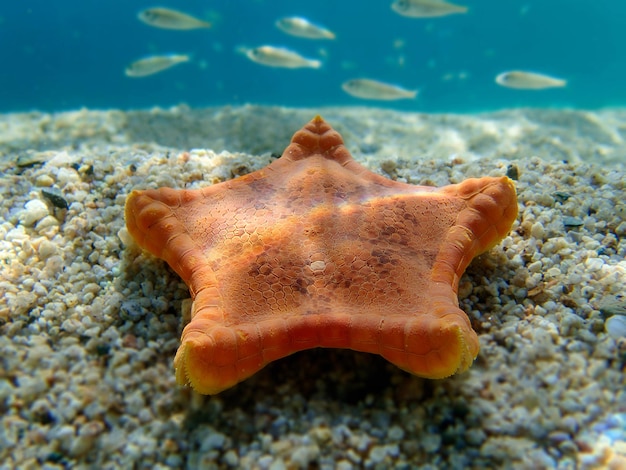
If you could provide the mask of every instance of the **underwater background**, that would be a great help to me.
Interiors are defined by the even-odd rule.
[[[129,1],[62,1],[35,0],[3,3],[0,7],[0,111],[63,110],[81,107],[126,109],[174,105],[183,102],[193,107],[252,103],[289,106],[370,105],[343,92],[340,83],[352,78],[368,77],[420,90],[417,99],[375,105],[410,111],[443,112],[471,112],[523,106],[592,108],[626,105],[624,46],[626,42],[626,2],[619,0],[571,0],[531,1],[468,0],[461,3],[469,8],[468,13],[437,18],[408,18],[391,11],[391,0],[297,2],[286,0],[189,0],[173,2]],[[250,61],[236,49],[264,44],[284,46],[323,61],[322,68],[290,70],[260,66]],[[138,21],[138,11],[155,6],[175,8],[213,23],[212,29],[176,31],[153,28]],[[509,69],[533,70],[567,79],[567,88],[535,92],[506,89],[494,84],[495,75]],[[191,54],[191,61],[153,76],[137,79],[124,76],[124,67],[142,56],[164,53]],[[277,18],[299,14],[336,32],[336,40],[318,41],[288,36],[274,26]]]

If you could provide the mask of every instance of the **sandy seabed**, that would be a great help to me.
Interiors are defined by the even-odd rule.
[[[574,111],[523,109],[476,115],[429,115],[364,108],[291,109],[270,107],[191,109],[182,106],[167,110],[0,114],[0,469],[25,468],[195,468],[311,469],[626,468],[626,332],[620,317],[626,317],[626,110]],[[480,337],[481,351],[470,371],[441,381],[424,380],[404,373],[377,356],[342,350],[309,350],[273,363],[250,379],[215,397],[203,397],[175,384],[173,362],[181,329],[181,312],[189,296],[187,288],[165,264],[130,244],[123,217],[124,199],[133,188],[202,187],[264,167],[287,146],[291,135],[318,112],[338,130],[356,159],[381,175],[415,184],[446,185],[471,177],[507,174],[516,180],[521,213],[511,232],[497,247],[473,261],[460,283],[460,302]]]

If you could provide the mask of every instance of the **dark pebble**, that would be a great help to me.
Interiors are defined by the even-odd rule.
[[[16,165],[21,168],[27,168],[45,162],[47,159],[45,153],[40,152],[27,151],[29,152],[19,155],[16,161]]]
[[[565,192],[559,191],[557,191],[552,193],[552,195],[557,201],[562,203],[563,202],[567,201],[571,196],[571,194]]]
[[[127,319],[134,321],[139,320],[147,314],[147,310],[143,307],[136,301],[124,301],[120,307],[120,311],[122,318]]]
[[[46,460],[47,462],[58,463],[64,460],[64,456],[62,453],[58,452],[52,452],[47,455]]]
[[[517,181],[519,178],[519,170],[516,164],[509,164],[506,171],[506,176],[513,180]]]
[[[110,345],[108,344],[100,344],[96,346],[96,354],[99,356],[104,356],[109,354],[110,350]]]
[[[64,197],[61,191],[55,188],[46,188],[42,190],[42,195],[56,207],[62,209],[66,209],[70,206],[67,201]]]

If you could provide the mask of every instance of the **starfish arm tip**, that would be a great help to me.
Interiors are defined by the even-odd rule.
[[[471,328],[464,312],[455,308],[453,314],[442,317],[427,323],[425,328],[427,333],[425,337],[429,340],[419,344],[410,344],[407,349],[415,354],[409,355],[410,363],[414,374],[427,378],[436,379],[444,378],[467,370],[479,352],[479,345],[477,335]]]
[[[175,365],[177,382],[182,385],[189,384],[198,393],[208,395],[214,395],[233,386],[258,372],[269,362],[264,357],[258,336],[258,332],[255,325],[241,325],[237,327],[225,327],[210,319],[201,316],[192,320],[184,330],[180,346],[175,359]]]
[[[234,364],[217,364],[213,361],[214,357],[214,343],[209,337],[197,335],[191,338],[184,335],[175,359],[175,366],[177,383],[181,385],[190,385],[196,392],[206,395],[214,395],[237,384],[238,382]]]

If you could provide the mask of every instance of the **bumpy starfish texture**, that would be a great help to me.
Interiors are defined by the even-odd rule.
[[[345,348],[379,354],[400,368],[424,378],[442,378],[467,369],[478,354],[479,342],[466,314],[458,306],[458,281],[471,260],[500,241],[508,233],[517,214],[516,192],[508,177],[485,177],[439,188],[398,183],[371,172],[352,159],[339,134],[318,115],[294,135],[282,157],[260,170],[234,180],[195,190],[160,189],[131,192],[125,208],[127,228],[139,245],[167,262],[189,286],[193,302],[191,322],[185,327],[175,361],[176,377],[179,384],[190,384],[200,394],[215,394],[253,375],[270,362],[301,350],[318,347]]]

